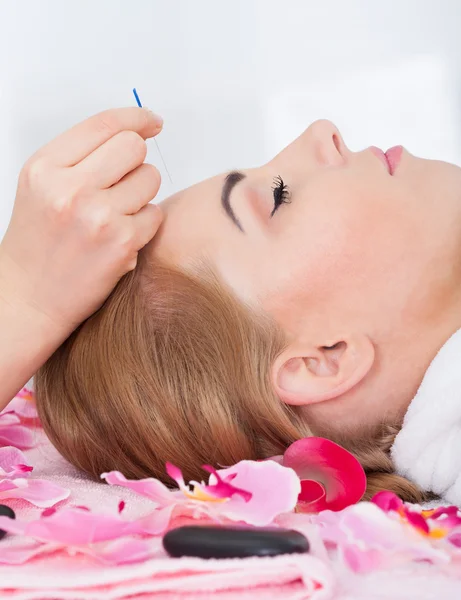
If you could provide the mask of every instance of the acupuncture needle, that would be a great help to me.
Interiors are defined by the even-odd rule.
[[[164,167],[170,181],[170,183],[173,183],[172,180],[170,173],[166,165],[165,161],[161,152],[157,141],[154,137],[154,141],[156,145],[158,152]],[[138,94],[136,88],[133,88],[133,92],[137,105],[141,108],[143,107]]]

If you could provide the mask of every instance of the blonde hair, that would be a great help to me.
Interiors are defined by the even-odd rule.
[[[182,469],[185,479],[199,480],[203,478],[202,464],[209,463],[218,467],[231,465],[243,459],[260,459],[282,453],[291,442],[312,434],[298,410],[282,403],[273,391],[270,379],[270,366],[285,344],[283,334],[268,317],[256,313],[236,299],[214,276],[196,277],[155,262],[142,252],[135,270],[124,276],[101,309],[80,326],[39,371],[35,380],[38,412],[45,431],[53,444],[68,461],[95,477],[106,471],[119,470],[128,478],[156,477],[170,485],[164,465],[168,460]],[[394,473],[384,438],[365,441],[352,449],[367,470],[369,495],[384,488],[398,493],[404,500],[421,501],[426,497],[414,485]]]

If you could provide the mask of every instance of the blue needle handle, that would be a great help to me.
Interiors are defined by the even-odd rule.
[[[165,169],[168,175],[171,184],[172,182],[173,184],[171,176],[165,162],[156,139],[154,137],[154,141],[156,145],[159,154]],[[136,88],[133,88],[133,93],[138,107],[142,108],[142,104],[141,102],[138,94]]]

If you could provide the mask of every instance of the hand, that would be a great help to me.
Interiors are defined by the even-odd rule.
[[[32,156],[21,171],[11,222],[0,246],[0,295],[6,296],[6,301],[28,307],[68,333],[99,308],[122,276],[136,266],[138,251],[153,238],[162,220],[160,207],[147,203],[157,195],[161,176],[154,166],[143,163],[147,152],[145,139],[156,135],[162,128],[161,119],[145,108],[126,108],[103,112],[81,123],[55,139]]]

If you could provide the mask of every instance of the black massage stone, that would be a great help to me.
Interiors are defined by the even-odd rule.
[[[273,556],[281,554],[304,553],[309,552],[309,543],[305,536],[293,530],[273,528],[224,527],[218,526],[184,526],[168,531],[163,538],[163,546],[167,553],[173,557],[189,556],[203,558],[215,558],[219,559],[258,556]]]
[[[0,516],[5,516],[10,518],[15,519],[15,514],[13,510],[9,507],[5,505],[0,504]],[[6,532],[5,531],[0,529],[0,540],[4,538],[6,534]]]

